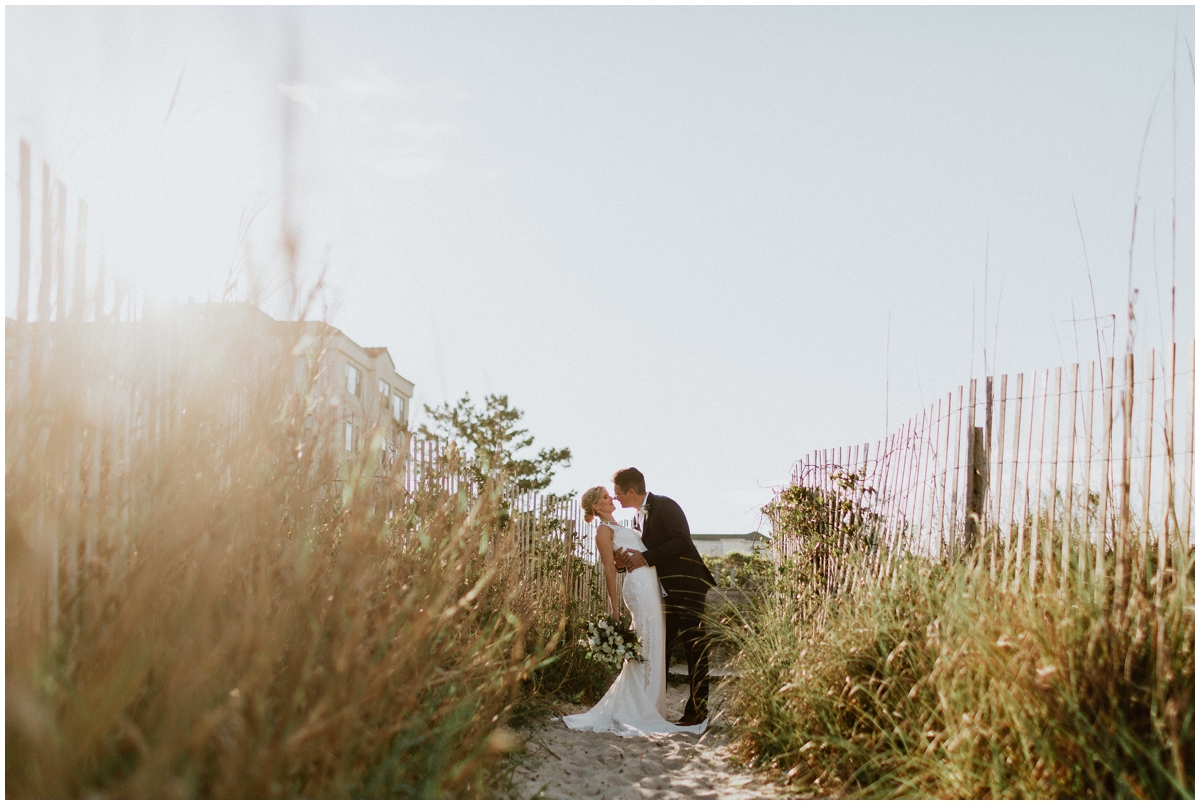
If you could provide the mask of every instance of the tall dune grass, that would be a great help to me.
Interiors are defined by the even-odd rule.
[[[786,575],[779,578],[757,608],[724,618],[722,637],[736,645],[734,664],[741,675],[731,689],[734,744],[747,762],[774,767],[803,792],[824,796],[970,798],[1190,798],[1194,796],[1195,668],[1194,553],[1179,547],[1158,608],[1152,585],[1136,581],[1122,607],[1113,610],[1111,588],[1105,595],[1085,577],[1073,577],[1066,586],[1030,596],[1026,591],[1004,591],[981,564],[938,564],[918,557],[900,562],[895,582],[871,582],[811,606],[812,590],[798,589]]]
[[[6,795],[12,797],[396,797],[485,796],[493,790],[496,760],[514,744],[504,725],[565,628],[561,602],[539,599],[514,578],[513,541],[503,526],[498,485],[472,491],[432,484],[407,497],[377,438],[342,466],[323,442],[311,376],[297,388],[292,379],[296,342],[286,340],[255,357],[240,334],[208,332],[201,352],[164,348],[179,332],[165,323],[161,333],[99,338],[102,328],[59,331],[44,363],[34,358],[23,398],[6,415]],[[96,427],[123,396],[132,399],[138,442]]]

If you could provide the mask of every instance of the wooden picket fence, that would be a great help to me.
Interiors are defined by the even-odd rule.
[[[255,353],[245,348],[245,333],[179,319],[155,320],[143,316],[132,284],[107,271],[102,254],[94,267],[88,264],[86,203],[79,201],[74,222],[67,217],[67,189],[43,163],[40,227],[35,226],[30,144],[20,142],[20,254],[16,319],[6,320],[6,485],[10,498],[29,502],[37,514],[22,526],[29,543],[46,556],[50,574],[46,588],[47,624],[59,623],[60,602],[72,600],[97,555],[119,549],[147,486],[135,473],[159,462],[164,447],[176,438],[187,408],[201,402],[208,407],[203,423],[214,451],[227,450],[252,416],[261,416],[297,393],[288,372],[271,365],[276,344]],[[522,545],[524,581],[587,616],[604,610],[604,589],[593,539],[595,524],[585,524],[577,502],[511,489],[503,495],[510,503],[509,521]],[[399,456],[353,456],[318,479],[336,496],[356,470],[372,475],[375,504],[394,507],[414,498],[429,484],[454,493],[476,494],[468,480],[448,467],[446,446],[406,433]],[[40,273],[33,273],[32,242],[41,240]],[[74,229],[74,262],[67,265],[68,233]]]
[[[11,496],[34,501],[39,513],[25,533],[49,558],[48,623],[58,623],[58,601],[74,599],[86,569],[100,555],[120,550],[148,487],[137,473],[170,460],[165,453],[181,428],[180,412],[198,403],[186,373],[179,370],[195,355],[176,357],[170,339],[155,322],[88,323],[40,332],[34,326],[10,327],[7,344],[21,372],[10,373],[6,410],[6,480]],[[521,561],[520,578],[543,600],[559,602],[587,618],[604,612],[606,595],[594,539],[596,523],[585,523],[578,502],[510,487],[500,492]],[[446,444],[407,433],[402,461],[391,463],[370,457],[370,444],[338,465],[327,461],[314,474],[314,484],[337,498],[357,471],[369,466],[372,504],[396,511],[430,492],[443,491],[473,499],[480,493],[472,479],[455,470]],[[271,398],[278,384],[256,389],[235,380],[200,396],[211,414],[204,418],[212,434],[213,463],[224,466],[226,459],[216,457],[233,446],[247,419],[276,412],[290,390]],[[26,378],[23,389],[13,389],[18,377]]]
[[[1131,353],[1122,359],[974,381],[941,398],[879,442],[815,451],[793,465],[791,484],[811,491],[827,513],[809,533],[779,532],[776,553],[783,562],[805,556],[821,564],[820,576],[831,590],[894,573],[901,556],[923,556],[935,561],[980,560],[1004,589],[1035,593],[1076,576],[1081,580],[1104,577],[1118,595],[1133,574],[1140,574],[1161,593],[1164,576],[1175,571],[1174,563],[1194,550],[1193,491],[1195,341],[1190,342],[1185,360],[1176,344],[1162,354],[1150,349],[1143,364]],[[805,551],[815,539],[829,544],[819,552]],[[780,490],[774,505],[783,503],[785,490]]]

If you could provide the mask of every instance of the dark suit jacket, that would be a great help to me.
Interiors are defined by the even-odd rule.
[[[647,494],[648,512],[643,528],[642,540],[647,549],[643,555],[649,565],[655,567],[660,581],[667,593],[667,605],[679,608],[703,610],[705,596],[709,588],[715,586],[715,579],[703,561],[691,537],[689,525],[681,508],[675,501],[664,496]]]

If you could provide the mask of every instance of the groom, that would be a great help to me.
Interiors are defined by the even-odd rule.
[[[622,570],[633,570],[646,565],[655,567],[666,594],[665,602],[666,650],[668,664],[672,646],[677,639],[682,640],[687,660],[690,693],[680,727],[701,724],[707,718],[708,680],[708,636],[702,621],[706,594],[709,588],[715,586],[715,580],[700,556],[691,538],[689,526],[683,511],[675,501],[666,497],[647,493],[644,477],[635,467],[618,471],[613,477],[615,497],[623,507],[638,509],[641,517],[642,540],[647,549],[644,553],[628,549],[617,549],[616,563]]]

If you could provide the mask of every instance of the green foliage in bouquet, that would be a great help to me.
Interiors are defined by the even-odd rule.
[[[588,638],[580,638],[580,645],[587,648],[587,658],[614,669],[620,669],[626,659],[637,661],[643,661],[641,641],[634,631],[621,623],[602,618],[597,622],[588,622]]]

